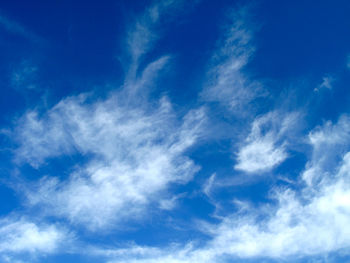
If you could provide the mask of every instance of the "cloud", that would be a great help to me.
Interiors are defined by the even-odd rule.
[[[326,76],[322,78],[322,82],[318,87],[313,90],[315,91],[319,91],[321,89],[325,88],[331,90],[333,88],[333,84],[335,80],[334,77],[330,76]]]
[[[185,195],[171,195],[170,186],[177,184],[184,184],[193,179],[199,168],[190,157],[189,150],[197,144],[205,131],[206,112],[204,108],[190,110],[180,116],[176,114],[167,98],[150,100],[146,90],[154,85],[157,76],[169,61],[171,56],[162,56],[140,68],[142,58],[151,49],[158,36],[153,32],[163,13],[174,1],[166,1],[153,5],[135,24],[127,38],[129,54],[132,59],[123,87],[103,99],[86,94],[66,98],[46,111],[30,110],[20,118],[11,134],[19,147],[14,151],[16,164],[28,163],[40,172],[40,168],[50,164],[53,159],[73,156],[84,160],[67,169],[69,173],[66,178],[60,171],[44,176],[40,180],[18,187],[25,199],[27,212],[35,211],[37,217],[48,219],[64,219],[71,227],[82,226],[90,230],[110,230],[134,219],[143,219],[153,211],[146,208],[155,207],[165,210],[173,210],[178,199]],[[235,198],[232,203],[232,211],[225,211],[225,216],[216,216],[217,223],[203,223],[198,227],[202,232],[204,239],[160,247],[150,247],[133,244],[128,246],[106,249],[88,247],[79,253],[103,256],[110,262],[144,262],[187,263],[230,262],[234,260],[268,258],[285,260],[330,253],[350,246],[350,231],[348,227],[350,219],[350,154],[348,147],[350,128],[349,116],[342,116],[336,124],[328,122],[310,132],[308,138],[313,151],[298,182],[299,189],[273,187],[269,202],[254,208]],[[235,112],[262,94],[260,84],[249,80],[243,70],[254,50],[251,44],[251,32],[244,19],[237,13],[233,27],[229,30],[222,46],[213,58],[213,68],[210,72],[208,83],[201,95],[203,100],[210,102],[219,102]],[[236,169],[249,173],[266,172],[278,166],[288,157],[288,151],[292,136],[301,114],[273,111],[256,118],[246,139],[238,148]],[[0,221],[0,249],[5,255],[3,259],[9,261],[8,253],[55,253],[63,243],[71,238],[57,225],[38,224],[24,219]],[[210,199],[217,182],[214,173],[201,189]]]
[[[185,197],[185,194],[183,193],[181,194],[175,195],[168,199],[164,199],[160,200],[159,204],[159,208],[165,210],[171,210],[175,208],[178,204],[178,200]]]
[[[302,176],[304,181],[310,186],[323,179],[323,173],[333,173],[333,168],[339,160],[339,156],[344,155],[346,152],[350,144],[350,119],[348,115],[342,115],[339,119],[337,123],[334,124],[330,121],[325,122],[322,126],[317,127],[309,133],[308,138],[309,142],[313,147],[312,155],[306,166],[307,169],[304,172]],[[329,154],[325,154],[326,151]]]
[[[96,255],[103,256],[109,258],[108,263],[154,263],[158,262],[171,263],[187,263],[191,262],[195,263],[204,262],[211,262],[207,260],[210,258],[201,257],[202,262],[198,260],[197,256],[192,256],[193,253],[197,254],[200,251],[194,252],[194,247],[192,242],[181,248],[177,243],[169,247],[162,248],[158,248],[143,246],[132,245],[128,247],[119,249],[92,249],[91,251]]]
[[[155,44],[162,34],[162,28],[164,28],[164,24],[178,16],[180,9],[182,14],[185,10],[190,9],[189,6],[194,4],[187,3],[184,1],[164,0],[166,1],[156,1],[140,15],[134,20],[131,26],[127,28],[127,36],[125,41],[126,51],[129,55],[129,60],[127,65],[129,78],[134,78],[142,61],[144,55],[151,51]]]
[[[260,82],[250,80],[243,71],[244,66],[246,65],[254,52],[254,48],[251,43],[253,33],[248,21],[246,9],[241,9],[231,14],[232,24],[226,31],[226,37],[221,41],[221,45],[213,56],[208,75],[207,83],[201,94],[201,98],[205,101],[210,102],[218,102],[226,106],[233,112],[238,112],[242,113],[243,106],[247,106],[254,98],[261,96],[265,96]]]
[[[43,224],[37,224],[22,218],[23,219],[16,219],[8,217],[0,220],[0,248],[1,258],[6,261],[15,262],[16,255],[23,255],[23,253],[27,253],[31,255],[55,253],[60,249],[63,244],[68,244],[72,238],[72,235],[67,233],[67,231],[55,225]]]
[[[239,150],[237,154],[237,163],[234,168],[249,173],[262,172],[267,171],[272,169],[284,161],[288,156],[286,148],[289,133],[294,130],[300,117],[300,115],[296,113],[292,113],[284,115],[276,111],[273,111],[255,119],[252,124],[251,131],[244,144]]]
[[[219,227],[213,230],[214,235],[213,246],[220,244],[221,248],[226,249],[225,253],[242,257],[254,257],[261,256],[277,258],[285,258],[291,256],[303,256],[323,254],[349,247],[350,241],[347,225],[350,219],[350,153],[346,153],[332,169],[333,173],[320,169],[319,174],[322,180],[310,182],[299,191],[288,189],[276,189],[274,197],[279,203],[274,210],[270,205],[263,213],[265,219],[259,220],[256,214],[239,217],[233,215],[222,222]],[[328,124],[312,132],[310,136],[314,151],[314,156],[319,155],[313,161],[316,166],[318,161],[322,163],[324,159],[334,159],[334,155],[341,156],[341,152],[332,150],[343,140],[342,134],[349,136],[349,132],[341,128],[350,124],[349,120],[342,117],[335,126]],[[304,177],[300,183],[304,183]],[[319,154],[323,155],[321,159]]]
[[[205,116],[204,109],[190,111],[183,119],[182,123],[178,123],[167,99],[163,98],[155,109],[150,110],[131,107],[122,103],[123,99],[116,94],[107,100],[89,104],[82,97],[71,97],[60,102],[40,118],[36,112],[29,112],[22,118],[21,123],[17,129],[16,136],[20,146],[16,151],[17,161],[28,162],[34,167],[38,167],[51,158],[79,153],[83,156],[91,156],[89,162],[75,170],[67,181],[61,180],[59,176],[44,178],[32,189],[27,192],[28,203],[32,206],[44,206],[46,212],[54,215],[66,217],[74,224],[83,224],[92,230],[129,217],[139,217],[142,213],[143,208],[153,201],[158,201],[159,195],[171,183],[184,183],[191,179],[198,169],[190,159],[185,156],[185,151],[196,142],[201,133],[201,129]]]
[[[11,83],[12,87],[18,90],[27,89],[35,89],[36,87],[36,81],[38,68],[34,65],[28,61],[22,61],[13,71],[11,77]]]
[[[10,19],[4,15],[2,14],[0,14],[0,26],[2,27],[9,32],[23,37],[31,41],[36,43],[40,43],[43,42],[43,39],[34,33],[29,30],[19,23]]]
[[[165,55],[154,59],[147,56],[154,48],[156,43],[165,32],[166,24],[176,18],[180,21],[179,16],[185,14],[195,6],[198,1],[192,1],[191,3],[184,1],[164,0],[166,1],[154,1],[152,5],[144,10],[139,16],[132,20],[131,26],[127,27],[126,36],[122,42],[124,54],[120,58],[125,70],[126,74],[124,82],[124,88],[130,99],[135,102],[138,96],[140,100],[136,103],[139,103],[148,96],[148,88],[154,84],[155,77],[166,65],[171,59],[171,55]]]
[[[244,147],[239,151],[238,156],[238,162],[235,166],[235,170],[241,170],[247,172],[252,172],[265,171],[273,168],[279,164],[287,158],[287,154],[284,146],[276,147],[272,136],[265,136],[265,137],[257,139]]]
[[[212,190],[214,186],[216,177],[216,176],[215,172],[214,175],[213,173],[205,183],[202,188],[203,193],[210,198]]]
[[[67,179],[63,179],[59,172],[43,177],[35,183],[18,186],[19,191],[25,196],[27,208],[37,208],[41,216],[51,216],[68,219],[72,225],[81,225],[91,230],[118,226],[121,222],[131,219],[143,219],[145,215],[145,208],[152,204],[156,204],[162,209],[171,209],[177,200],[170,198],[166,191],[170,184],[183,184],[191,180],[199,168],[186,154],[187,150],[194,145],[203,134],[203,126],[206,118],[205,109],[200,108],[189,111],[181,117],[174,113],[171,104],[165,96],[159,99],[150,99],[147,90],[155,85],[157,76],[171,58],[166,55],[148,63],[140,70],[139,65],[141,57],[149,51],[157,37],[153,33],[160,18],[181,4],[173,1],[164,1],[156,3],[145,11],[136,21],[129,31],[126,43],[132,60],[128,65],[128,72],[123,85],[119,90],[112,93],[104,100],[99,100],[88,94],[83,94],[63,99],[56,105],[45,112],[30,110],[20,118],[11,134],[18,146],[14,152],[16,164],[28,163],[36,169],[49,164],[51,160],[65,156],[77,156],[85,161],[76,163]]]
[[[139,77],[129,75],[125,81],[124,86],[124,93],[125,99],[133,103],[137,103],[139,104],[147,101],[150,89],[154,86],[156,78],[159,73],[166,65],[170,59],[170,56],[162,56],[145,67],[142,73]]]
[[[157,1],[143,12],[142,16],[139,16],[128,31],[127,42],[127,46],[131,55],[133,61],[137,62],[139,58],[150,50],[154,43],[159,37],[156,32],[157,26],[161,19],[164,15],[169,14],[169,11],[176,6],[176,2],[172,0],[168,0],[164,1]]]
[[[169,263],[206,262],[229,262],[250,259],[260,260],[267,259],[274,259],[283,261],[298,260],[305,258],[311,258],[350,248],[350,230],[348,226],[350,219],[350,152],[346,152],[333,168],[333,173],[321,171],[322,180],[309,185],[305,183],[302,176],[299,183],[302,187],[298,190],[293,190],[289,188],[274,188],[271,197],[276,203],[263,205],[256,209],[243,209],[226,217],[218,224],[207,224],[203,231],[212,238],[202,245],[193,241],[182,246],[178,244],[164,248],[143,247],[135,245],[128,248],[99,252],[112,259],[109,262],[136,262],[140,263],[163,262]],[[334,138],[340,138],[342,131],[338,125],[350,124],[348,119],[341,118],[337,124],[317,128],[317,133],[324,132]],[[328,151],[324,147],[322,153],[325,159],[334,155],[339,155],[340,152]],[[322,144],[322,140],[312,142],[313,150],[317,152]],[[340,141],[330,140],[328,145],[332,150]]]

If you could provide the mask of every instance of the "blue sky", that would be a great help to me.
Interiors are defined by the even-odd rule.
[[[0,197],[0,262],[67,262],[136,263],[327,262],[346,262],[350,257],[350,76],[350,3],[346,1],[243,1],[175,0],[153,1],[0,1],[0,80],[1,84],[0,111]]]

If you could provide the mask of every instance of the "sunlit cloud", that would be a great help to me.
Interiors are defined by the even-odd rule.
[[[0,208],[0,261],[17,263],[61,260],[65,258],[110,263],[204,263],[300,261],[312,262],[322,256],[346,254],[350,245],[350,118],[344,110],[346,106],[336,104],[337,100],[330,96],[324,114],[316,112],[323,106],[323,96],[312,96],[332,89],[331,96],[338,96],[336,86],[345,87],[343,73],[324,74],[328,69],[316,69],[310,83],[305,75],[296,76],[298,71],[288,67],[292,62],[285,59],[279,72],[273,64],[278,50],[270,50],[269,39],[274,28],[260,20],[266,15],[255,15],[251,7],[221,4],[220,10],[209,10],[214,6],[205,1],[167,1],[154,1],[145,7],[143,3],[131,8],[128,3],[123,6],[126,23],[118,23],[121,36],[112,40],[121,54],[108,54],[101,51],[101,56],[118,58],[114,70],[117,75],[88,86],[93,76],[84,76],[86,88],[77,80],[66,79],[74,88],[56,85],[53,80],[67,76],[59,76],[64,65],[56,55],[71,54],[75,41],[67,27],[80,31],[85,27],[73,19],[68,21],[61,33],[52,39],[66,39],[43,51],[42,60],[47,63],[45,56],[56,58],[61,66],[47,70],[32,61],[21,58],[6,68],[6,77],[0,76],[10,91],[4,94],[4,126],[0,130],[5,147],[1,148],[2,174],[1,187],[11,188],[11,193],[4,192],[4,199],[9,198],[9,207]],[[0,28],[8,35],[38,43],[42,40],[27,26],[0,14]],[[52,96],[44,105],[30,103],[12,115],[11,107],[23,93],[19,90],[45,90]],[[181,64],[192,58],[190,49],[185,60],[181,52],[193,46],[203,59],[195,70],[184,71]],[[211,29],[197,36],[208,42],[204,51],[192,34]],[[295,78],[303,79],[302,91],[291,85]],[[267,35],[269,42],[260,38]],[[41,83],[51,83],[46,88]],[[193,11],[193,16],[184,17]]]
[[[291,113],[284,115],[276,111],[274,111],[255,119],[252,124],[251,131],[244,144],[239,150],[237,154],[237,164],[235,165],[235,169],[244,171],[249,173],[269,171],[284,161],[288,157],[287,148],[289,138],[288,137],[290,133],[294,131],[301,116],[296,113]]]

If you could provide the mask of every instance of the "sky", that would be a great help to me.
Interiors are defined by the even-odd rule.
[[[350,2],[345,0],[295,1],[258,0],[254,1],[204,0],[81,1],[1,0],[0,9],[0,262],[97,263],[201,263],[350,262]]]

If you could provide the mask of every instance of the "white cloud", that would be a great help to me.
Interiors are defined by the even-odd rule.
[[[324,153],[325,148],[331,148],[333,152],[337,146],[337,149],[340,145],[349,144],[350,134],[350,118],[346,115],[342,115],[336,124],[334,124],[330,121],[325,122],[323,126],[319,126],[317,127],[309,133],[309,138],[310,142],[314,149],[314,153],[319,155]],[[316,156],[313,157],[317,160]]]
[[[235,12],[232,16],[233,25],[226,31],[226,35],[220,48],[214,54],[208,75],[207,85],[202,92],[201,96],[204,101],[221,103],[229,108],[233,112],[238,112],[242,114],[243,107],[246,107],[248,103],[258,96],[264,96],[263,91],[260,83],[249,80],[243,72],[242,73],[244,67],[248,62],[254,51],[254,49],[251,43],[252,35],[252,31],[248,25],[246,10],[242,9]]]
[[[229,255],[241,257],[266,257],[279,258],[298,257],[328,253],[350,246],[350,231],[347,226],[350,219],[350,186],[349,182],[350,176],[350,152],[344,156],[343,161],[336,175],[332,178],[328,178],[328,182],[316,185],[312,188],[306,187],[301,194],[288,189],[277,191],[275,196],[278,201],[277,208],[268,207],[263,214],[266,219],[260,220],[254,215],[238,217],[236,215],[226,219],[217,227],[213,229],[214,236],[211,247],[218,251]]]
[[[175,195],[170,198],[166,199],[163,199],[159,201],[159,208],[165,210],[171,210],[175,208],[178,204],[178,200],[185,197],[186,196],[183,192],[182,194]]]
[[[166,0],[162,1],[156,1],[139,16],[135,20],[131,27],[128,28],[127,36],[126,40],[127,52],[130,56],[130,63],[127,65],[129,78],[135,78],[139,66],[143,56],[153,48],[155,43],[159,38],[162,33],[161,30],[160,23],[164,23],[174,18],[179,14],[178,10],[185,11],[190,4],[183,1]]]
[[[251,131],[244,145],[239,150],[237,156],[237,164],[235,165],[235,169],[251,173],[267,171],[272,169],[284,161],[288,156],[286,148],[289,133],[294,130],[297,124],[298,118],[300,118],[300,114],[294,113],[284,115],[275,111],[274,111],[257,118],[253,121]]]
[[[238,156],[238,164],[235,165],[235,169],[240,170],[247,172],[255,172],[268,170],[273,168],[279,164],[286,159],[288,155],[287,154],[284,145],[279,146],[275,146],[274,139],[271,135],[267,135],[262,138],[256,139],[247,145],[240,149]]]
[[[127,32],[123,44],[125,55],[120,57],[122,63],[125,68],[126,75],[124,81],[124,89],[126,94],[126,100],[130,100],[138,104],[148,96],[148,92],[147,88],[153,83],[155,75],[162,69],[169,59],[169,56],[165,56],[156,59],[150,63],[146,63],[146,67],[142,68],[141,67],[144,57],[154,46],[155,42],[159,39],[160,34],[158,26],[160,22],[160,19],[170,13],[169,11],[175,8],[176,4],[174,0],[165,0],[167,1],[155,2],[150,7],[145,9],[143,13],[136,17],[128,28],[126,28]],[[137,97],[141,97],[139,101],[135,101]]]
[[[25,252],[32,253],[54,253],[64,242],[67,243],[69,242],[68,238],[69,236],[66,231],[60,229],[54,225],[39,225],[33,222],[28,221],[24,219],[15,220],[8,218],[0,219],[0,252],[4,255],[8,253],[21,253]]]
[[[315,91],[319,91],[321,89],[325,88],[331,90],[333,88],[333,84],[335,80],[334,77],[327,75],[329,76],[326,76],[322,78],[322,82],[318,87],[313,90]]]
[[[191,242],[181,248],[178,244],[167,248],[155,248],[134,246],[130,248],[112,250],[104,255],[114,259],[109,262],[136,262],[141,263],[164,262],[168,263],[207,262],[232,262],[232,260],[255,259],[271,258],[283,261],[300,260],[305,257],[315,257],[350,248],[350,230],[348,226],[350,221],[350,152],[347,152],[333,168],[333,174],[322,170],[322,180],[308,185],[302,179],[299,184],[304,186],[299,190],[294,190],[287,188],[276,188],[272,197],[276,201],[276,205],[269,204],[254,210],[246,209],[226,217],[217,225],[207,225],[204,232],[212,237],[206,244],[201,245]],[[340,138],[342,131],[339,126],[350,125],[349,120],[342,117],[336,125],[326,124],[310,134],[328,134],[323,138]],[[327,142],[330,152],[323,148],[322,153],[325,159],[340,153],[332,150],[341,141],[332,139]],[[320,146],[324,147],[324,140],[312,141],[314,151],[318,152]],[[323,157],[319,160],[323,163]]]
[[[162,17],[170,11],[168,10],[175,6],[175,1],[171,0],[164,1],[159,1],[155,2],[152,6],[146,9],[141,16],[140,15],[130,29],[127,39],[128,47],[133,60],[136,61],[144,54],[148,52],[154,42],[154,41],[158,39],[158,35],[155,33],[157,25]]]
[[[205,183],[203,186],[203,193],[209,197],[211,196],[211,193],[214,186],[216,176],[215,172],[214,175],[213,173]]]
[[[142,103],[147,100],[149,93],[150,88],[154,85],[156,77],[159,73],[166,65],[170,59],[170,56],[163,56],[147,65],[139,78],[135,76],[128,75],[125,81],[124,86],[124,95],[126,100],[138,104]]]
[[[13,134],[16,138],[19,146],[15,153],[17,162],[27,162],[38,168],[58,156],[80,154],[88,159],[86,163],[76,167],[66,180],[59,175],[42,178],[38,183],[23,190],[29,207],[38,206],[40,212],[50,216],[66,217],[72,224],[81,224],[92,230],[117,224],[121,221],[143,216],[147,206],[152,203],[158,203],[162,209],[172,209],[179,196],[169,198],[164,192],[170,184],[179,184],[188,182],[199,168],[187,156],[186,151],[195,144],[201,136],[205,114],[203,109],[189,111],[182,119],[176,115],[167,99],[163,98],[159,102],[139,104],[135,97],[140,89],[152,84],[156,74],[166,63],[169,57],[165,56],[146,66],[139,78],[135,75],[126,77],[124,90],[113,94],[105,100],[90,103],[88,96],[82,95],[65,99],[43,114],[34,110],[24,115]],[[273,199],[277,202],[255,210],[245,209],[226,217],[216,225],[208,225],[203,232],[210,237],[208,242],[189,242],[183,246],[177,245],[161,248],[135,246],[119,249],[87,251],[108,257],[111,262],[180,262],[184,263],[227,262],[231,259],[262,257],[282,259],[327,253],[350,247],[350,231],[348,227],[350,220],[350,153],[345,154],[349,139],[350,123],[348,117],[342,117],[336,125],[329,123],[309,133],[310,142],[313,147],[313,153],[300,182],[304,188],[300,191],[289,189],[275,189]],[[247,80],[241,70],[247,62],[252,51],[249,45],[250,34],[242,25],[242,21],[238,19],[218,56],[220,61],[213,71],[217,76],[203,93],[206,100],[221,102],[233,109],[252,100],[257,94],[259,85]],[[300,117],[297,113],[285,114],[271,112],[254,120],[250,134],[238,153],[238,162],[235,168],[247,172],[267,171],[275,167],[286,159],[289,136]],[[50,253],[56,251],[66,236],[55,226],[37,224],[23,220],[14,222],[0,221],[0,252],[33,252]],[[135,35],[129,38],[132,58],[137,61],[148,49],[154,37],[148,31],[148,27],[142,24],[136,24]],[[154,23],[159,17],[159,9],[150,9],[146,23]],[[212,175],[203,190],[209,197],[216,177]],[[313,172],[311,177],[305,174]]]
[[[153,75],[155,71],[159,71],[166,64],[170,57],[168,56],[164,56],[156,59],[152,62],[147,62],[145,67],[143,67],[145,61],[150,58],[145,58],[145,55],[154,49],[155,44],[164,33],[165,25],[176,18],[178,24],[180,21],[179,16],[185,14],[192,9],[200,1],[165,0],[161,1],[154,1],[150,7],[145,9],[143,13],[136,17],[131,24],[131,26],[126,28],[127,34],[123,45],[126,56],[122,55],[120,58],[125,70],[126,74],[124,86],[128,86],[130,91],[128,91],[130,96],[145,96],[145,86],[152,84],[152,78],[149,78],[149,75]],[[143,91],[141,95],[139,91],[139,87],[143,87]],[[140,72],[142,76],[140,77]]]
[[[195,263],[204,262],[202,263],[209,262],[209,258],[201,257],[202,261],[198,261],[198,256],[192,256],[193,253],[198,255],[198,252],[194,252],[194,245],[190,243],[181,248],[179,245],[175,244],[169,247],[161,248],[156,248],[152,247],[142,246],[133,245],[126,248],[118,249],[93,249],[91,250],[93,254],[103,256],[109,258],[108,263],[154,263],[158,262],[171,263],[187,263],[191,262]]]
[[[165,192],[168,186],[173,183],[178,184],[187,183],[199,169],[186,155],[186,151],[197,142],[202,133],[202,125],[205,119],[204,108],[189,111],[182,119],[174,113],[169,101],[164,97],[157,101],[150,101],[147,91],[154,83],[158,73],[167,63],[169,56],[161,57],[139,69],[141,57],[150,50],[157,36],[153,35],[160,18],[179,6],[179,2],[171,1],[164,1],[156,3],[141,15],[130,30],[126,41],[131,59],[122,89],[113,93],[105,100],[95,101],[85,94],[64,99],[46,112],[40,113],[35,110],[27,112],[19,121],[17,126],[12,134],[18,143],[18,147],[15,152],[15,160],[19,163],[27,162],[37,168],[57,157],[78,154],[88,159],[84,165],[77,164],[67,180],[60,179],[60,174],[45,177],[23,191],[29,207],[38,207],[45,215],[65,217],[73,224],[81,224],[92,230],[112,226],[117,227],[119,222],[132,218],[141,218],[146,207],[153,202],[158,203],[161,207],[169,209],[176,200],[170,202]]]
[[[303,180],[310,186],[319,181],[322,180],[324,173],[333,173],[333,168],[339,160],[339,156],[345,154],[350,144],[350,119],[348,115],[344,115],[339,118],[337,123],[333,124],[332,122],[328,121],[322,126],[317,127],[309,133],[308,138],[309,142],[313,147],[312,155],[306,166],[306,169],[303,174]]]
[[[138,217],[143,208],[151,201],[156,201],[161,191],[166,189],[170,183],[184,183],[191,179],[198,168],[193,162],[184,155],[185,151],[194,144],[201,133],[201,127],[205,117],[203,109],[190,111],[184,118],[182,123],[178,123],[169,103],[164,97],[160,102],[158,107],[154,109],[137,108],[124,105],[118,94],[106,100],[91,104],[87,104],[82,97],[73,97],[63,100],[40,118],[32,111],[23,117],[21,126],[17,129],[17,135],[20,145],[17,151],[18,160],[27,161],[34,166],[42,165],[46,159],[77,152],[83,155],[91,155],[91,160],[85,165],[76,169],[67,181],[60,181],[59,177],[43,178],[34,189],[29,190],[27,196],[30,205],[44,206],[47,213],[66,217],[74,224],[83,224],[92,229],[105,226],[128,217]]]

